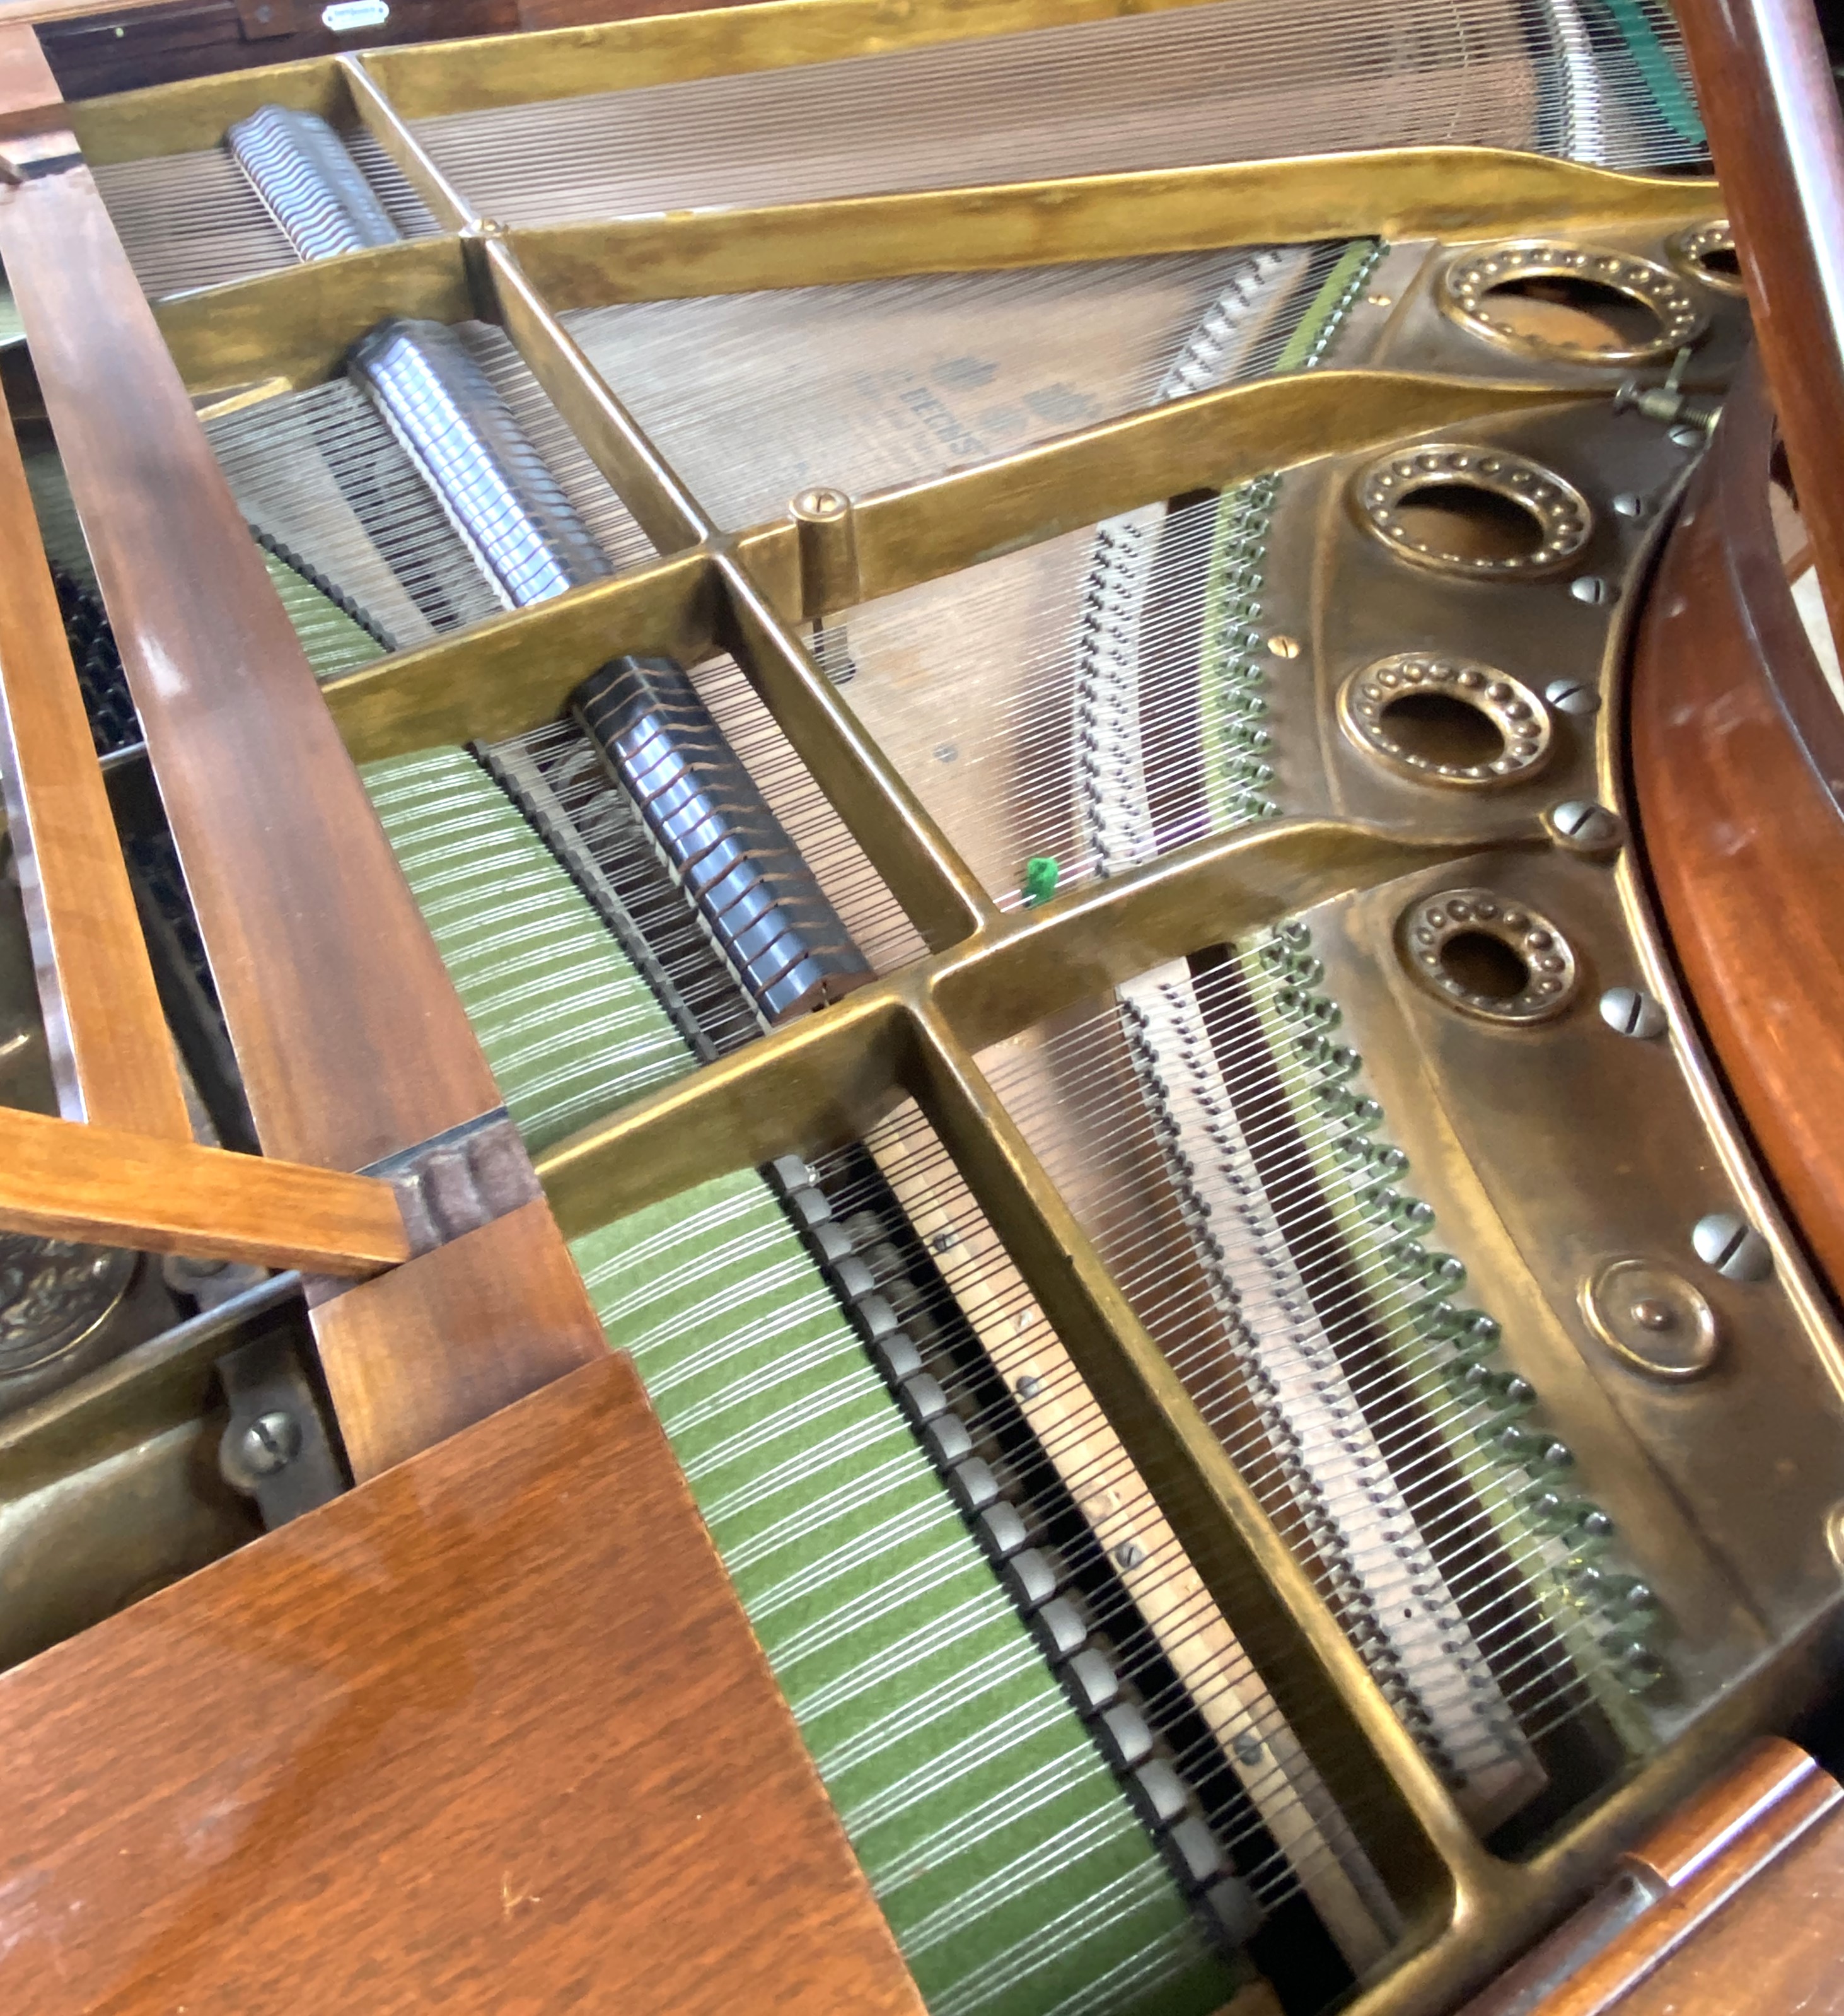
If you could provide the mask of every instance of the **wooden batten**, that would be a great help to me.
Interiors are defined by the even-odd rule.
[[[1711,152],[1727,205],[1759,340],[1833,628],[1844,632],[1844,466],[1837,452],[1839,427],[1844,423],[1844,115],[1817,17],[1809,0],[1681,0],[1677,9],[1709,131]]]
[[[499,1093],[164,344],[88,169],[75,162],[0,193],[0,244],[192,898],[259,1138],[267,1153],[329,1168],[361,1168],[494,1109]]]
[[[0,751],[9,823],[34,945],[43,1017],[65,1116],[137,1133],[189,1141],[192,1134],[170,1036],[164,1021],[51,577],[38,549],[33,506],[9,416],[0,396],[0,538],[9,558],[0,574]]]
[[[407,1258],[411,1245],[394,1187],[381,1180],[52,1118],[0,1107],[0,1226],[45,1237],[89,1240],[347,1276],[368,1275]]]
[[[360,1276],[405,1260],[410,1247],[394,1190],[350,1173],[417,1147],[499,1107],[498,1089],[198,419],[74,140],[38,118],[29,142],[35,171],[0,191],[0,245],[189,887],[264,1157],[235,1156],[130,1133],[16,1116],[2,1120],[0,1223],[18,1229]],[[423,1256],[407,1290],[376,1302],[356,1290],[316,1311],[323,1366],[361,1475],[394,1463],[602,1353],[600,1333],[542,1204]],[[0,113],[30,113],[56,95],[29,31],[0,27]],[[510,1240],[507,1293],[493,1294],[480,1262]]]
[[[400,1269],[322,1303],[312,1312],[317,1345],[353,1474],[361,1481],[607,1353],[602,1334],[555,1222],[545,1204],[535,1201]],[[440,1338],[440,1354],[404,1351],[402,1340],[422,1334]]]

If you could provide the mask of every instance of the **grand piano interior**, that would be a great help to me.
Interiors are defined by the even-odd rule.
[[[532,34],[359,48],[66,103],[28,22],[0,9],[0,506],[8,885],[0,894],[0,2003],[8,2009],[917,2009],[951,2016],[1610,2009],[1834,1836],[1827,1719],[1839,1679],[1844,1391],[1835,928],[1844,696],[1824,612],[1844,589],[1838,306],[1838,110],[1804,0],[1732,10],[1647,0],[771,1],[619,23],[558,4]],[[1752,1998],[1677,2006],[1781,2009],[1798,1940],[1751,1933]]]

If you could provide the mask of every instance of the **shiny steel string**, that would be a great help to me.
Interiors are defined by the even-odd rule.
[[[498,613],[503,599],[374,401],[343,377],[240,409],[207,422],[205,429],[246,517],[253,526],[310,562],[404,650]],[[618,568],[652,558],[652,547],[568,429],[508,337],[497,328],[473,322],[455,326],[459,340],[501,398],[591,536]]]
[[[1177,844],[1223,823],[1209,811],[1199,716],[1224,640],[1220,624],[1199,624],[1204,596],[1149,596],[1145,588],[1155,560],[1171,579],[1203,583],[1210,572],[1228,506],[1212,498],[1165,513],[1156,509],[1041,544],[847,612],[820,634],[821,661],[837,674],[857,673],[846,695],[857,713],[1003,908],[1019,904],[1026,862],[1054,859],[1062,887]],[[1166,311],[1163,323],[1143,315],[1132,373],[1108,389],[1130,405],[1166,400],[1263,375],[1285,360],[1310,365],[1337,328],[1339,303],[1326,313],[1320,293],[1348,254],[1339,245],[1257,249],[1213,259],[1131,262],[1101,270],[1138,280]],[[1146,750],[1156,745],[1164,802],[1192,805],[1174,823],[1110,849],[1107,804],[1145,801]],[[1013,301],[1019,328],[1041,299],[1030,284],[1060,275],[990,275],[1019,287]],[[803,425],[803,438],[843,432],[837,395]],[[1106,703],[1127,708],[1131,733],[1112,729]],[[1325,316],[1320,328],[1295,336],[1316,308]]]
[[[1219,1701],[1243,1741],[1270,1746],[1267,1762],[1241,1766],[1246,1791],[1260,1812],[1298,1796],[1276,1757],[1284,1751],[1310,1790],[1315,1783],[1238,1647],[1224,1632],[1125,1456],[1062,1355],[1051,1329],[969,1195],[942,1144],[911,1107],[875,1129],[867,1143],[882,1177],[943,1269],[935,1294],[953,1300],[915,1303],[916,1286],[876,1234],[879,1209],[864,1174],[850,1174],[850,1157],[829,1157],[818,1166],[842,1222],[850,1224],[918,1341],[931,1337],[948,1307],[965,1313],[996,1369],[1060,1362],[1065,1370],[1048,1378],[1034,1369],[1022,1406],[1041,1444],[1078,1504],[1112,1507],[1103,1524],[1116,1540],[1137,1532],[1124,1579],[1109,1578],[1112,1596],[1096,1603],[1092,1575],[1084,1579],[1097,1621],[1130,1669],[1162,1644],[1184,1688],[1147,1697],[1155,1715],[1170,1715],[1188,1697],[1210,1720]],[[926,1361],[974,1431],[1008,1445],[1003,1417],[1016,1402],[976,1404],[971,1374],[935,1346],[926,1346]],[[1310,1823],[1310,1842],[1292,1841],[1293,1857],[1327,1899],[1326,1842]],[[1012,1472],[1008,1492],[1034,1531],[1053,1519],[1029,1479]],[[1104,1552],[1102,1532],[1090,1525],[1077,1555],[1063,1557],[1071,1574]],[[1241,1838],[1258,1821],[1212,1813],[1225,1838]],[[1285,1853],[1260,1881],[1283,1892],[1293,1883]],[[1163,1593],[1175,1572],[1192,1592],[1174,1605]],[[1182,1754],[1184,1764],[1199,1768],[1208,1762],[1195,1744]],[[1332,1813],[1322,1792],[1312,1794],[1312,1806],[1322,1817]],[[1372,1907],[1387,1913],[1386,1899],[1373,1889]],[[1339,1835],[1346,1862],[1354,1852],[1347,1836]],[[1246,1698],[1252,1684],[1260,1697],[1251,1708]]]
[[[900,279],[614,306],[566,314],[563,322],[602,375],[720,523],[738,527],[779,516],[796,491],[820,484],[860,495],[1007,453],[1149,403],[1227,292],[1258,272],[1265,292],[1271,277],[1260,254],[1241,250]],[[1188,391],[1221,381],[1221,370],[1200,372]]]
[[[1341,1942],[1360,1960],[1368,1952],[1361,1929],[1353,1944],[1350,1863],[1356,1851],[1321,1791],[1302,1807],[1302,1777],[1307,1791],[1317,1784],[1292,1734],[1278,1725],[1264,1692],[1231,1639],[1224,1643],[1222,1626],[1209,1605],[1202,1604],[1171,1541],[1158,1542],[1143,1524],[1149,1544],[1141,1543],[1136,1582],[1141,1591],[1156,1590],[1175,1572],[1186,1577],[1192,1593],[1183,1596],[1177,1608],[1165,1602],[1164,1643],[1176,1651],[1183,1667],[1183,1687],[1166,1682],[1152,1690],[1148,1706],[1162,1715],[1184,1715],[1195,1705],[1210,1723],[1239,1731],[1238,1740],[1261,1754],[1261,1761],[1238,1760],[1246,1796],[1253,1806],[1210,1811],[1225,1844],[1244,1844],[1273,1816],[1297,1814],[1290,1833],[1284,1827],[1271,1853],[1247,1873],[1271,1899],[1284,1895],[1303,1877],[1323,1909],[1326,1899],[1343,1906]],[[1048,1331],[987,1229],[975,1214],[954,1237],[954,1245],[977,1241],[991,1256],[975,1279],[970,1297],[989,1337],[996,1319],[1015,1331],[1021,1323],[1047,1340]],[[1118,1655],[1130,1658],[1134,1646],[1150,1643],[1147,1624],[1118,1589],[1110,1600],[1100,1605],[1095,1622],[1110,1633]],[[915,1323],[926,1315],[913,1306],[914,1294],[891,1269],[876,1242],[865,1246],[866,1233],[854,1214],[860,1201],[847,1193],[837,1196],[835,1207],[853,1226],[861,1244],[878,1265],[875,1276]],[[1085,1494],[1105,1489],[1117,1505],[1135,1489],[1145,1503],[1144,1489],[1124,1469],[1118,1453],[1098,1466],[1091,1460],[1085,1472],[1077,1465],[1077,1485]],[[549,774],[562,781],[568,731],[555,727],[514,744],[535,761],[541,750],[552,765]],[[747,1295],[771,1294],[775,1283],[752,1262],[749,1251],[739,1246],[725,1256],[724,1268],[747,1280]],[[928,1178],[927,1202],[938,1212],[940,1198],[950,1189],[972,1208],[954,1172],[930,1136],[938,1165]],[[809,1572],[798,1590],[789,1586],[784,1600],[793,1601],[811,1584],[813,1590],[851,1571],[851,1561],[833,1553]],[[1192,1737],[1181,1748],[1181,1761],[1208,1773],[1220,1768],[1221,1743]],[[960,1367],[939,1362],[943,1381],[958,1397],[966,1384]],[[1034,1526],[1039,1517],[1031,1492],[1021,1489],[1012,1494]],[[1077,1553],[1092,1564],[1099,1560],[1100,1541],[1091,1534]],[[1340,1842],[1336,1870],[1327,1859],[1327,1828]],[[771,1541],[776,1550],[791,1545],[798,1535],[790,1530]],[[688,1361],[683,1376],[699,1376],[714,1367]],[[698,1312],[697,1320],[723,1314],[721,1306],[706,1305]],[[1387,1913],[1387,1901],[1378,1890],[1370,1908]],[[1355,1907],[1360,1926],[1371,1923],[1361,1903]],[[1328,1909],[1328,1918],[1339,1929],[1340,1912]],[[780,1321],[799,1321],[800,1312],[784,1312]],[[502,745],[488,759],[504,758],[509,745]],[[898,1182],[908,1183],[912,1174],[897,1169]],[[669,1278],[657,1284],[663,1293],[673,1287]],[[1292,1761],[1285,1766],[1278,1760],[1283,1749]],[[913,1159],[893,1153],[892,1163]],[[864,1818],[862,1815],[847,1815],[848,1825]],[[1087,1438],[1092,1442],[1097,1427],[1091,1424]],[[941,1788],[937,1777],[929,1781],[933,1790]],[[681,1321],[695,1319],[688,1310]],[[920,1334],[929,1334],[925,1320]]]
[[[1195,1285],[1172,1285],[1170,1206],[1156,1224],[1122,1187],[1129,1179],[1158,1194],[1161,1160],[1151,1115],[1133,1083],[1116,1007],[1059,1035],[1036,1057],[994,1060],[991,1071],[1009,1110],[1100,1244],[1111,1271],[1221,1433],[1231,1455],[1299,1545],[1306,1534],[1285,1503],[1282,1474],[1266,1434],[1222,1411],[1240,1400],[1241,1378],[1226,1370],[1217,1315]],[[1561,1544],[1526,1522],[1503,1474],[1482,1475],[1477,1471],[1420,1504],[1422,1515],[1446,1514],[1442,1561],[1457,1600],[1473,1612],[1483,1646],[1529,1733],[1587,1703],[1582,1679],[1550,1658],[1555,1622],[1528,1579],[1561,1560]],[[1477,1427],[1478,1413],[1462,1399],[1413,1390],[1432,1372],[1436,1348],[1428,1343],[1402,1356],[1400,1346],[1352,1384],[1399,1480],[1412,1485],[1431,1463],[1452,1474],[1450,1438]],[[1321,1318],[1337,1336],[1426,1300],[1426,1292],[1396,1286],[1380,1295],[1359,1287],[1321,1306]],[[1303,1190],[1324,1183],[1309,1160],[1335,1131],[1303,1122],[1291,1168],[1270,1197],[1285,1208],[1289,1183]],[[1258,1037],[1242,1055],[1224,1054],[1222,1064],[1232,1097],[1240,1079],[1272,1072],[1272,1057]],[[1331,1240],[1359,1262],[1375,1260],[1386,1238],[1372,1229],[1347,1226]],[[1239,1281],[1251,1315],[1267,1305],[1262,1283]],[[1508,1600],[1503,1586],[1508,1565],[1526,1582]],[[1327,1255],[1309,1245],[1292,1256],[1307,1268]],[[1208,1014],[1213,991],[1208,975],[1198,985]],[[1258,1000],[1263,992],[1258,977],[1249,981]]]
[[[1368,148],[1465,142],[1536,149],[1621,167],[1644,168],[1700,157],[1702,145],[1674,23],[1659,1],[1520,0],[1216,0],[1213,4],[849,59],[418,121],[418,136],[479,214],[515,225]],[[156,296],[219,283],[293,264],[288,243],[222,148],[98,167],[97,182],[145,288]],[[407,237],[433,232],[434,221],[368,130],[345,135],[355,160]]]
[[[207,150],[99,165],[93,171],[99,192],[143,290],[151,297],[160,297],[244,279],[298,263],[289,239],[227,149],[221,146]],[[439,227],[419,196],[368,129],[341,134],[349,151],[397,229],[407,238],[436,235]]]
[[[498,613],[500,602],[435,498],[372,404],[355,386],[342,378],[242,409],[206,423],[206,431],[246,520],[311,562],[404,648]]]
[[[516,225],[819,200],[832,196],[1396,146],[1467,142],[1580,153],[1612,167],[1641,167],[1686,158],[1697,146],[1665,113],[1605,10],[1586,0],[1560,9],[1525,0],[1217,0],[1213,3],[807,65],[417,120],[416,137],[477,212]],[[1634,7],[1668,74],[1681,77],[1676,33],[1665,9]]]

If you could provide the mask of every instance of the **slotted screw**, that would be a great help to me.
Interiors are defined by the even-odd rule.
[[[1601,702],[1598,687],[1588,682],[1577,678],[1565,677],[1551,681],[1545,688],[1544,697],[1549,706],[1560,712],[1573,715],[1590,715],[1598,711]]]
[[[1632,988],[1620,987],[1608,989],[1601,998],[1598,1007],[1606,1025],[1622,1035],[1643,1040],[1653,1039],[1665,1032],[1668,1018],[1660,1004],[1649,996]]]
[[[292,1415],[282,1410],[272,1410],[259,1416],[245,1427],[239,1441],[239,1455],[246,1469],[253,1476],[272,1476],[287,1467],[300,1453],[302,1441],[300,1427]]]

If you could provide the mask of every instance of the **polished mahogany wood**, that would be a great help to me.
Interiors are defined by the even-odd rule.
[[[1798,618],[1774,535],[1768,491],[1774,420],[1758,370],[1739,380],[1669,541],[1637,633],[1630,682],[1630,743],[1638,837],[1673,952],[1724,1073],[1800,1230],[1833,1284],[1844,1284],[1844,1043],[1838,1039],[1839,1003],[1844,1000],[1844,725]]]
[[[0,193],[0,255],[14,288],[185,870],[258,1135],[266,1154],[350,1171],[417,1144],[499,1105],[498,1089],[85,170],[75,165]],[[401,1277],[336,1297],[315,1314],[323,1366],[356,1474],[373,1474],[602,1353],[601,1334],[547,1208],[538,1203],[421,1259]]]
[[[354,1475],[362,1481],[606,1353],[603,1335],[548,1205],[536,1201],[387,1274],[317,1304],[311,1314],[321,1362]]]
[[[86,1123],[0,1107],[0,1225],[15,1232],[350,1276],[368,1276],[406,1258],[411,1245],[394,1188],[383,1180]]]
[[[9,826],[32,938],[43,1017],[62,1111],[68,1119],[189,1142],[192,1134],[171,1038],[167,1028],[51,574],[39,549],[36,517],[9,412],[0,396],[0,539],[9,557],[0,573],[0,754]]]
[[[1700,1918],[1692,1935],[1677,1943],[1608,2007],[1624,2016],[1691,2016],[1691,2012],[1734,2011],[1737,2016],[1840,2016],[1844,2008],[1844,1806],[1835,1803],[1770,1864]]]
[[[548,2016],[566,2009],[645,2015],[920,2016],[918,1999],[627,1359],[608,1355],[569,1379],[0,1677],[1,2005],[10,2016]]]
[[[0,257],[15,294],[192,899],[259,1137],[267,1153],[333,1168],[359,1168],[494,1109],[500,1097],[445,970],[316,687],[307,660],[173,365],[87,168],[76,164],[0,192]]]
[[[1781,1738],[1765,1738],[1621,1859],[1619,1874],[1598,1895],[1463,2010],[1460,2016],[1606,2016],[1606,2012],[1748,2011],[1750,2016],[1796,2016],[1796,2012],[1844,2008],[1844,1927],[1828,1912],[1813,1920],[1811,1874],[1821,1869],[1832,1886],[1844,1877],[1844,1788],[1807,1753]],[[1739,1951],[1733,1935],[1747,1925]]]
[[[1724,190],[1759,339],[1834,628],[1844,632],[1844,115],[1812,0],[1676,0],[1718,178]]]

